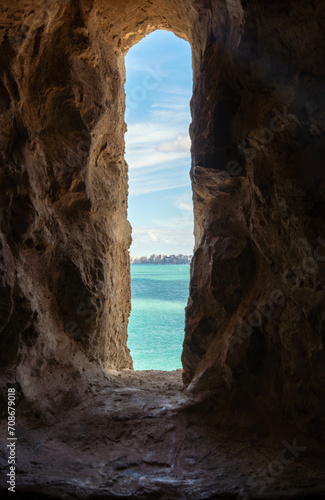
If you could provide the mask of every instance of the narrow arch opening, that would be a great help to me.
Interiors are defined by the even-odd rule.
[[[184,337],[185,315],[184,309],[187,303],[190,274],[190,261],[194,245],[193,234],[193,206],[189,172],[191,162],[189,128],[191,120],[189,103],[192,93],[192,68],[190,44],[167,31],[157,30],[132,47],[126,57],[126,121],[128,129],[126,136],[126,157],[129,167],[129,191],[128,218],[132,226],[131,269],[132,308],[128,329],[128,343],[136,370],[158,369],[163,370],[181,369],[181,354]]]

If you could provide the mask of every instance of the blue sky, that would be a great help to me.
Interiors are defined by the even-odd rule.
[[[192,93],[192,74],[191,51],[189,43],[166,31],[155,31],[130,49],[126,57],[126,121],[128,129],[126,136],[126,157],[129,167],[129,202],[128,217],[133,229],[133,242],[130,252],[131,256],[158,254],[191,254],[194,246],[193,235],[193,208],[189,173],[191,164],[190,153],[189,125],[191,121],[189,104]]]

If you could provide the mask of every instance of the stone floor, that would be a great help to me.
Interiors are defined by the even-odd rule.
[[[182,499],[187,500],[224,498],[238,500],[252,499],[325,498],[325,469],[324,454],[314,452],[314,446],[302,437],[278,433],[263,443],[257,442],[252,433],[241,431],[229,436],[229,432],[220,430],[195,409],[181,383],[181,371],[169,372],[152,371],[140,372],[125,370],[121,372],[109,372],[105,384],[93,385],[81,403],[70,405],[63,402],[49,420],[45,421],[37,414],[22,413],[17,420],[17,458],[16,495],[6,492],[7,455],[6,446],[6,420],[1,421],[2,450],[0,457],[1,478],[0,497],[39,499],[47,498],[68,499]]]

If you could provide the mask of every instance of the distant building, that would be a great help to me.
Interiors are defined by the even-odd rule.
[[[131,264],[190,264],[192,259],[192,255],[186,255],[178,254],[177,256],[173,254],[171,255],[166,255],[162,254],[156,255],[154,254],[149,257],[145,256],[135,257],[131,257]]]

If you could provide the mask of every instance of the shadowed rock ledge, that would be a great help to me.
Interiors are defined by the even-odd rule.
[[[146,371],[142,372],[124,371],[110,372],[102,379],[93,382],[81,401],[69,399],[58,403],[56,412],[49,415],[46,423],[27,408],[20,413],[17,434],[19,446],[17,472],[19,476],[18,494],[38,494],[37,498],[81,499],[98,498],[104,499],[123,498],[146,499],[211,499],[224,498],[242,500],[253,498],[324,498],[325,482],[321,449],[315,451],[314,443],[303,435],[294,435],[292,429],[279,428],[271,436],[259,435],[254,426],[239,429],[235,427],[219,427],[211,416],[190,400],[181,382],[181,370],[174,372]],[[1,457],[1,466],[5,468],[5,457]],[[5,424],[1,428],[1,435],[6,434]]]

